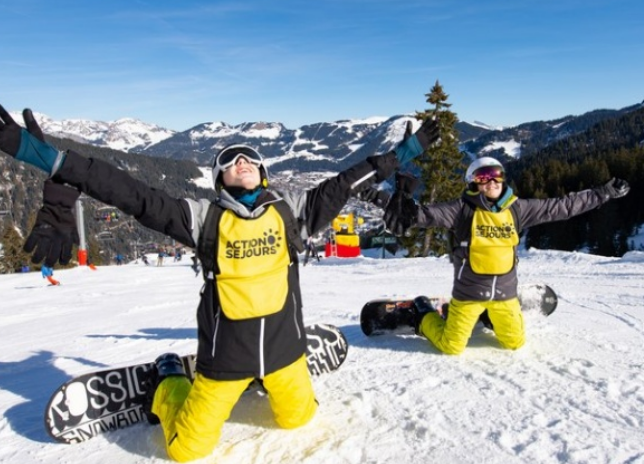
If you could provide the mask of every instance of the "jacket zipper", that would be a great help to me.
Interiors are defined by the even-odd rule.
[[[497,278],[499,277],[495,276],[493,278],[491,289],[491,295],[489,301],[492,301],[494,298],[496,288]]]
[[[297,322],[297,312],[298,308],[297,305],[297,301],[294,293],[291,293],[292,297],[294,309],[294,322],[296,329],[298,337],[298,339],[301,339],[302,337],[301,331],[299,326]]]
[[[260,327],[259,350],[259,360],[260,364],[259,369],[259,378],[262,379],[264,378],[265,369],[264,350],[264,346],[265,324],[265,318],[261,318],[260,323]]]
[[[218,331],[220,320],[219,313],[220,315],[220,308],[218,305],[218,310],[215,316],[216,321],[215,323],[215,327],[212,340],[212,350],[211,355],[213,359],[215,357],[216,349],[216,342]]]
[[[459,270],[458,275],[458,280],[461,280],[462,274],[463,271],[466,263],[466,259],[464,258],[463,257],[462,263]]]

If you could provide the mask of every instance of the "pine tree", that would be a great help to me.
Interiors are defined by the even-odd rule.
[[[101,253],[101,247],[97,240],[93,236],[89,236],[87,240],[88,254],[88,263],[91,263],[97,266],[106,264],[110,263],[104,263],[103,257]]]
[[[29,255],[22,250],[24,239],[20,234],[13,221],[7,221],[0,240],[2,246],[2,260],[0,260],[0,274],[6,274],[15,272],[31,261]]]
[[[439,124],[441,141],[429,147],[424,155],[412,161],[420,169],[421,191],[418,198],[421,204],[429,204],[456,199],[462,194],[464,186],[463,179],[463,173],[465,169],[463,153],[459,149],[459,137],[455,126],[458,121],[457,115],[449,109],[452,105],[447,102],[449,96],[444,91],[437,80],[425,100],[434,107],[421,112],[417,112],[416,118],[422,121],[435,117]],[[425,256],[434,255],[439,256],[448,252],[449,248],[447,230],[440,228],[431,228],[427,229],[412,229],[409,236],[401,239],[402,245],[407,249],[409,257]]]

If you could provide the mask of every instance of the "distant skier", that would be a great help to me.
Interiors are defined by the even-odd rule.
[[[198,276],[200,271],[200,267],[198,259],[196,255],[193,255],[191,258],[192,263],[191,267],[195,273],[195,276]]]
[[[60,285],[60,282],[53,278],[53,268],[49,267],[45,265],[42,265],[41,270],[42,277],[47,279],[49,281],[51,285],[56,286]]]
[[[517,296],[518,287],[516,248],[519,242],[520,230],[535,225],[567,219],[599,207],[609,200],[625,196],[631,188],[625,180],[612,179],[603,186],[569,194],[562,198],[540,199],[518,199],[507,182],[504,167],[494,158],[484,157],[476,160],[468,167],[465,176],[467,187],[460,199],[434,204],[416,205],[407,185],[418,181],[409,175],[396,175],[397,190],[386,208],[384,218],[388,229],[401,237],[409,227],[442,227],[454,231],[453,244],[454,280],[451,299],[445,315],[434,310],[425,296],[416,298],[416,332],[426,337],[441,351],[450,354],[459,354],[464,350],[479,318],[486,310],[498,340],[503,348],[518,349],[526,343],[523,316]]]

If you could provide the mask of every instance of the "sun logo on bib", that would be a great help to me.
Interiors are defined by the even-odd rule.
[[[264,236],[268,244],[272,246],[279,247],[281,246],[281,242],[284,238],[280,236],[279,237],[278,232],[274,231],[271,229],[267,230],[269,231],[264,232]]]

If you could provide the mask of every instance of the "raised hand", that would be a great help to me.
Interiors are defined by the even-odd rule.
[[[33,253],[31,261],[36,264],[45,259],[45,266],[52,267],[57,261],[64,265],[70,261],[74,244],[79,245],[79,238],[73,208],[80,193],[77,189],[58,184],[50,180],[44,183],[43,196],[43,205],[37,215],[35,224],[30,233],[23,248],[28,253]]]
[[[630,190],[630,186],[626,180],[613,178],[605,184],[596,190],[607,200],[619,198],[623,197],[628,194]]]
[[[26,130],[16,123],[7,111],[0,104],[0,151],[1,151],[18,160],[25,162],[41,169],[49,175],[53,175],[58,169],[65,159],[65,154],[59,151],[54,147],[45,141],[42,131],[36,121],[31,110],[26,108],[23,112],[23,119],[26,126]]]
[[[413,134],[411,134],[411,121],[407,122],[405,134],[403,140],[395,150],[398,161],[401,165],[406,163],[423,154],[430,145],[438,141],[440,137],[440,129],[437,121],[433,118],[429,118],[423,122],[420,128]]]
[[[413,198],[413,194],[419,182],[415,177],[409,174],[401,173],[396,173],[396,192],[391,198],[385,210],[383,218],[385,222],[387,229],[397,236],[403,236],[407,230],[416,224],[418,212],[418,206]]]

